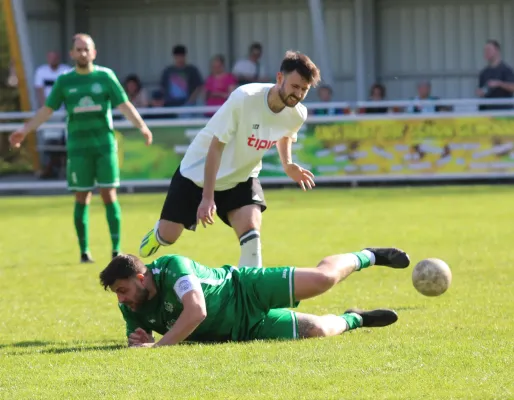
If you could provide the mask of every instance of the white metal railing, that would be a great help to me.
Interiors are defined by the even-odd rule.
[[[398,100],[376,101],[338,102],[308,102],[304,103],[309,110],[331,108],[348,109],[356,111],[363,108],[402,108],[412,106],[433,106],[460,107],[464,106],[473,107],[477,107],[480,105],[514,105],[514,98],[494,99],[469,98],[465,99],[450,99],[428,100]],[[188,115],[186,114],[194,115],[211,113],[217,110],[220,106],[186,106],[182,107],[142,108],[137,110],[144,115],[163,115],[167,114]],[[35,111],[27,112],[0,112],[0,120],[27,119],[35,115]],[[63,110],[59,110],[52,114],[56,117],[65,117],[67,113]],[[113,116],[119,116],[122,114],[117,110],[113,110]],[[444,111],[454,113],[457,111]],[[400,112],[395,114],[401,114]]]

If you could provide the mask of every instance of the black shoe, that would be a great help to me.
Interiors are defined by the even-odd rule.
[[[410,260],[408,254],[401,250],[396,248],[366,248],[365,250],[372,252],[375,256],[375,265],[384,266],[401,269],[406,268],[410,265]]]
[[[80,255],[82,256],[81,257],[80,262],[83,263],[94,263],[94,261],[89,253],[84,253]]]
[[[114,258],[120,255],[122,253],[118,251],[113,251],[112,254],[112,258]]]
[[[346,313],[355,313],[361,316],[363,321],[362,327],[384,327],[390,325],[394,323],[398,320],[398,315],[393,310],[385,309],[378,309],[367,311],[362,310],[358,309],[350,309],[344,312]]]

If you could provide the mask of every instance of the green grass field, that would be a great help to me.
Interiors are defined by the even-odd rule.
[[[411,271],[373,267],[357,273],[323,296],[302,303],[298,311],[316,313],[342,313],[348,306],[396,308],[400,321],[387,328],[357,330],[333,338],[288,342],[255,342],[243,344],[187,345],[154,349],[125,349],[124,326],[114,293],[104,292],[97,275],[109,260],[110,244],[103,206],[97,196],[91,209],[91,248],[97,264],[80,265],[72,220],[72,198],[67,197],[0,198],[0,399],[244,399],[514,399],[514,276],[513,221],[514,187],[444,187],[400,189],[317,189],[306,194],[297,189],[267,192],[269,208],[264,215],[262,239],[264,261],[267,266],[284,265],[313,266],[325,255],[358,250],[366,246],[400,246],[409,252],[413,264],[424,257],[439,257],[448,262],[453,272],[453,286],[439,298],[422,297],[411,285]],[[172,250],[210,266],[238,262],[239,248],[234,233],[218,220],[214,226],[184,235]],[[123,209],[123,251],[136,253],[140,239],[158,218],[164,194],[148,195],[122,195],[120,199]]]

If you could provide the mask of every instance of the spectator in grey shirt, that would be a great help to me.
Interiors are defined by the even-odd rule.
[[[163,71],[161,79],[161,86],[165,99],[165,106],[172,107],[177,107],[187,105],[192,105],[196,104],[197,97],[201,93],[203,82],[202,77],[197,67],[186,62],[187,50],[185,46],[181,45],[177,45],[173,49],[174,64],[168,67]]]

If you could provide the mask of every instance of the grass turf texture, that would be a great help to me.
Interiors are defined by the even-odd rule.
[[[98,196],[94,197],[90,216],[91,248],[97,264],[80,265],[72,220],[73,200],[67,197],[1,198],[0,205],[2,212],[0,235],[0,398],[66,399],[111,398],[308,399],[356,398],[363,399],[513,399],[514,267],[512,208],[514,191],[511,187],[442,187],[438,188],[329,190],[320,188],[306,194],[299,190],[267,191],[269,208],[264,215],[262,239],[265,265],[313,266],[325,255],[357,250],[367,246],[400,246],[409,252],[413,264],[407,271],[373,267],[355,274],[323,296],[302,302],[298,311],[316,313],[342,313],[348,306],[395,308],[400,320],[392,327],[356,330],[338,337],[291,342],[255,342],[243,344],[187,345],[156,349],[125,349],[124,326],[114,293],[104,292],[96,277],[109,260],[110,244],[104,210]],[[172,249],[210,266],[238,262],[239,247],[234,233],[217,218],[215,226],[185,234]],[[158,217],[164,194],[150,195],[124,195],[120,197],[123,213],[123,252],[137,252],[139,241]],[[425,257],[440,257],[452,267],[453,282],[449,291],[439,298],[425,298],[413,289],[410,274],[415,263]]]

